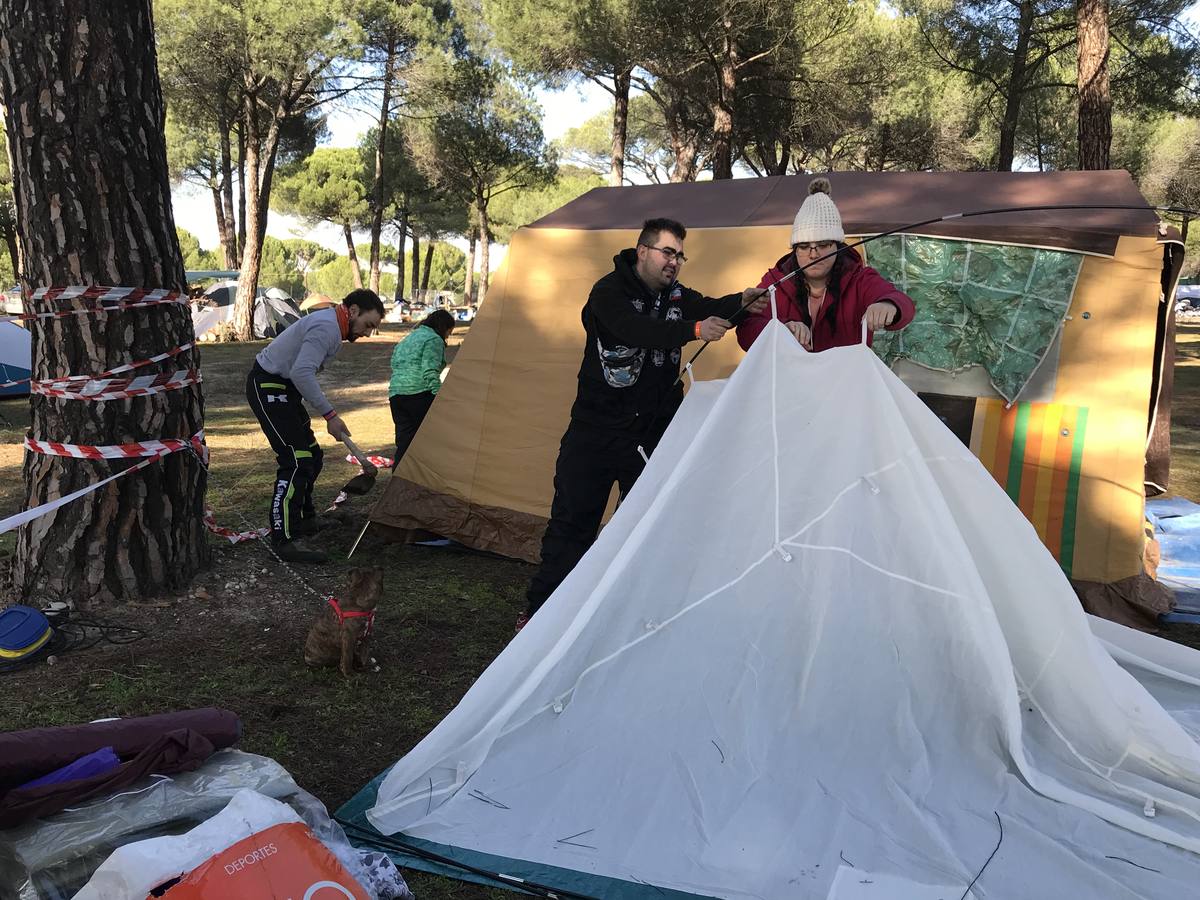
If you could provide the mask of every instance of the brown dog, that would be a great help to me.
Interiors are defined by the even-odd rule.
[[[368,642],[374,619],[374,611],[382,593],[382,569],[378,567],[361,567],[351,571],[349,588],[345,598],[331,598],[321,612],[308,633],[304,649],[305,663],[310,666],[338,666],[344,676],[349,676],[354,668],[365,668],[369,660]]]

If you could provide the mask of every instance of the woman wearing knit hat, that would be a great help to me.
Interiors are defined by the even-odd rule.
[[[807,350],[818,352],[834,347],[858,344],[862,341],[862,326],[865,321],[869,346],[872,330],[901,330],[915,317],[915,302],[872,268],[865,266],[856,251],[846,247],[841,217],[831,197],[829,180],[821,176],[810,181],[809,192],[794,219],[791,237],[792,250],[764,275],[758,287],[766,287],[807,265],[801,273],[778,284],[775,295],[778,317]],[[773,316],[769,306],[764,311],[747,316],[737,327],[738,342],[746,351]]]

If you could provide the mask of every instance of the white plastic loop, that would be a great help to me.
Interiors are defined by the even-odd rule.
[[[556,699],[552,706],[553,712],[557,714],[561,714],[564,709],[564,705],[561,699]]]
[[[1148,818],[1154,818],[1156,815],[1156,809],[1154,799],[1147,799],[1144,806],[1143,811],[1144,816]]]
[[[637,448],[637,452],[643,460],[644,464],[648,464],[648,456],[646,452],[640,444]]]
[[[784,561],[789,563],[793,560],[793,556],[780,544],[775,544],[774,550]]]
[[[861,343],[867,344],[869,331],[866,320],[865,315],[861,323]]]
[[[770,302],[772,319],[779,320],[776,302],[776,286],[773,284],[767,288]]]
[[[685,371],[687,376],[689,380],[689,388],[693,387],[695,382],[695,377],[693,371],[691,362],[685,363]]]
[[[869,476],[863,476],[862,480],[868,488],[871,494],[878,495],[881,489],[879,487]]]

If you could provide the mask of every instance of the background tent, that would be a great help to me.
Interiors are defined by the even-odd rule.
[[[268,289],[258,288],[252,320],[253,334],[256,339],[268,339],[274,337],[290,324],[300,318],[301,312],[295,301],[280,289],[275,287]],[[229,281],[211,287],[203,294],[207,305],[195,307],[192,314],[194,331],[197,337],[224,322],[232,321],[237,281]]]
[[[1166,435],[1173,339],[1164,291],[1182,263],[1181,253],[1148,210],[1040,210],[956,220],[864,246],[864,256],[918,299],[918,318],[900,341],[880,340],[878,350],[984,463],[1027,517],[1067,574],[1092,593],[1092,611],[1145,622],[1166,606],[1165,598],[1142,594],[1144,478],[1149,434]],[[643,219],[660,214],[678,218],[689,227],[684,283],[716,296],[754,283],[788,248],[790,224],[811,179],[806,176],[596,189],[518,232],[426,421],[372,514],[372,520],[405,532],[433,531],[474,547],[535,561],[552,496],[553,465],[573,397],[583,340],[580,311],[592,283],[611,268],[613,254],[633,244]],[[1037,173],[833,173],[829,177],[849,235],[867,235],[953,212],[1033,205],[1146,205],[1127,172]],[[729,338],[706,351],[696,370],[699,379],[728,375],[743,354]]]
[[[0,383],[25,380],[31,377],[31,336],[29,331],[13,322],[0,322]],[[30,390],[28,382],[7,388],[0,388],[0,396],[23,396],[29,394]]]
[[[702,897],[828,900],[1059,900],[1065,898],[1172,900],[1193,892],[1200,871],[1200,651],[1084,615],[1058,565],[987,470],[884,365],[861,345],[810,355],[773,322],[729,380],[701,383],[687,398],[641,478],[589,553],[438,726],[366,793],[338,814],[362,843],[403,851],[389,836],[468,866],[594,897],[659,897],[659,888]]]

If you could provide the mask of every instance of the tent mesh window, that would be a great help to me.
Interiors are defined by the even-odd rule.
[[[936,370],[955,373],[976,365],[984,367],[996,391],[1009,402],[1017,398],[1049,349],[1068,312],[1083,257],[1073,252],[898,234],[871,243],[868,262],[917,302],[917,317],[905,331],[876,334],[873,348],[889,366],[902,358]]]

